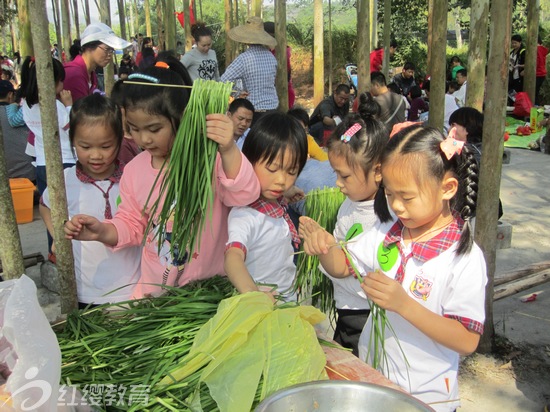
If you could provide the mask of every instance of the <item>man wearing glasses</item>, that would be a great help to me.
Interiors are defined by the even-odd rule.
[[[110,27],[102,23],[96,23],[88,25],[82,34],[81,41],[81,54],[71,61],[64,65],[65,71],[65,75],[64,86],[65,90],[70,90],[74,101],[89,95],[93,93],[97,88],[98,84],[98,79],[95,71],[104,67],[112,61],[113,52],[118,49],[124,49],[132,45],[129,42],[116,36]]]

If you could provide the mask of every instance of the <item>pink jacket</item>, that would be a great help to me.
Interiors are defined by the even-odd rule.
[[[214,172],[215,188],[212,217],[207,219],[202,235],[198,254],[194,253],[189,262],[182,266],[173,265],[172,258],[169,252],[169,243],[165,240],[160,253],[154,228],[148,233],[141,260],[141,279],[135,290],[135,297],[139,298],[147,294],[159,294],[162,290],[159,285],[180,286],[195,280],[208,278],[218,274],[224,274],[223,266],[225,245],[228,239],[227,217],[231,206],[246,206],[259,197],[260,186],[252,166],[243,155],[239,175],[234,179],[228,179],[223,171],[221,159],[218,153]],[[114,219],[106,221],[115,225],[118,233],[118,243],[114,249],[142,244],[152,203],[158,198],[161,179],[158,180],[148,205],[145,207],[149,193],[159,172],[151,166],[151,155],[146,150],[135,157],[125,168],[120,184],[120,192],[121,202]]]

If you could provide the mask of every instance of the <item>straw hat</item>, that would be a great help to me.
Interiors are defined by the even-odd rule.
[[[268,46],[273,49],[277,45],[277,41],[264,30],[263,20],[255,15],[246,20],[245,25],[238,26],[231,29],[228,34],[231,39],[235,41],[247,44],[259,44]]]

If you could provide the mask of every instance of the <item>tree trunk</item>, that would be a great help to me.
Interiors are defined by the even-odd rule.
[[[331,0],[328,0],[328,54],[329,66],[328,64],[329,69],[328,80],[328,89],[333,90],[333,57],[332,34],[332,7]]]
[[[231,24],[232,18],[232,4],[231,0],[225,0],[225,9],[224,7],[225,13],[224,20],[226,36],[225,41],[225,66],[226,68],[230,65],[232,61],[234,44],[233,40],[229,38],[228,34],[233,25]]]
[[[190,11],[189,0],[183,0],[184,23],[185,41],[185,50],[186,52],[190,50],[191,50],[193,43],[193,39],[191,33],[190,15]]]
[[[471,6],[470,29],[468,59],[468,84],[466,96],[466,106],[473,107],[480,111],[483,111],[483,105],[485,90],[485,69],[487,61],[487,48],[489,0],[476,0]]]
[[[20,49],[19,36],[19,31],[17,27],[16,19],[12,18],[10,23],[10,27],[12,39],[13,51],[19,51]],[[15,0],[10,0],[10,6],[15,9],[16,9],[17,5]]]
[[[434,3],[433,13],[432,34],[431,38],[432,42],[427,48],[432,50],[431,64],[430,101],[429,125],[443,131],[445,105],[446,67],[447,19],[448,7],[448,0],[439,0]]]
[[[58,44],[59,50],[59,58],[62,59],[63,51],[64,49],[68,54],[68,50],[71,45],[71,36],[70,21],[69,4],[69,0],[60,0],[61,10],[61,16],[62,38],[62,43]]]
[[[276,51],[277,65],[276,88],[278,93],[279,105],[278,109],[283,112],[287,112],[289,108],[288,95],[288,81],[287,58],[286,22],[286,0],[275,0],[275,37],[277,41]]]
[[[140,31],[140,16],[137,4],[137,0],[130,0],[132,6],[134,10],[135,22],[135,26],[136,30],[135,35],[138,35]]]
[[[6,164],[4,142],[2,130],[0,126],[0,210],[3,210],[0,214],[0,257],[2,261],[2,276],[4,280],[19,278],[25,271],[24,262],[18,229],[11,192],[9,184],[9,177]]]
[[[75,34],[75,39],[79,39],[80,37],[79,15],[78,0],[73,0],[73,14],[74,18]],[[67,54],[69,49],[71,45],[69,45],[67,49]]]
[[[89,0],[83,0],[84,15],[85,19],[86,25],[87,26],[91,24],[90,11],[89,4]]]
[[[382,71],[385,77],[388,78],[389,65],[390,61],[390,55],[389,48],[391,40],[391,0],[384,0],[384,30],[383,34],[384,46],[384,53],[383,66]]]
[[[369,17],[370,37],[370,41],[371,49],[376,49],[378,40],[377,27],[377,20],[378,0],[370,0],[369,9]]]
[[[124,39],[128,39],[126,27],[125,3],[125,1],[123,0],[117,0],[118,11],[119,17],[119,21],[121,33],[121,37]]]
[[[369,20],[370,16],[369,13],[371,0],[357,0],[357,57],[358,95],[362,93],[370,90],[370,54],[371,48],[370,39],[371,41],[369,28],[370,26]]]
[[[484,147],[492,149],[482,151],[476,217],[475,236],[476,242],[484,252],[487,268],[488,282],[486,288],[486,302],[485,307],[486,313],[485,330],[477,350],[482,353],[489,353],[493,350],[494,337],[493,310],[494,279],[496,262],[497,221],[503,149],[503,137],[505,126],[503,120],[505,115],[508,85],[508,62],[509,58],[512,5],[512,0],[501,0],[500,2],[492,1],[490,9],[491,22],[490,27],[490,46],[488,62],[488,77],[483,129],[483,141]]]
[[[252,0],[252,9],[253,15],[258,17],[262,17],[262,0]]]
[[[168,50],[175,50],[176,46],[176,20],[174,12],[175,12],[175,7],[174,0],[166,0],[165,16],[166,24],[166,34],[165,32],[166,48]]]
[[[104,86],[106,95],[109,96],[111,91],[114,84],[114,65],[112,62],[103,68],[104,80]],[[110,0],[100,0],[100,21],[110,27],[111,26]]]
[[[150,4],[150,0],[144,0],[145,17],[146,31],[146,36],[148,37],[152,37],[151,17]]]
[[[524,90],[529,96],[532,102],[535,102],[536,78],[537,42],[539,24],[540,2],[539,0],[527,0],[527,31],[526,48],[524,74]]]
[[[428,10],[427,45],[428,45],[427,50],[427,74],[431,76],[432,70],[432,54],[433,56],[432,50],[430,46],[433,41],[433,24],[434,2],[436,0],[428,0]]]
[[[129,23],[130,37],[137,35],[137,29],[135,25],[133,4],[132,0],[129,0],[129,3],[127,3],[129,14]]]
[[[60,23],[60,6],[58,0],[51,0],[53,12],[54,22],[54,23],[56,34],[56,38],[57,44],[58,44],[60,48],[62,44],[62,33]]]
[[[165,8],[165,0],[156,0],[157,27],[157,41],[158,39],[157,46],[159,51],[163,51],[165,48],[165,34],[164,30],[165,24],[164,12]]]
[[[36,67],[38,87],[41,92],[39,96],[40,114],[42,120],[43,134],[46,162],[46,168],[48,179],[48,188],[50,195],[51,213],[56,250],[57,266],[60,278],[61,308],[61,313],[67,313],[77,308],[77,291],[74,270],[74,261],[71,242],[65,238],[64,229],[64,223],[68,217],[64,175],[63,171],[58,122],[55,100],[55,88],[52,64],[52,59],[49,48],[49,34],[46,10],[43,0],[30,0],[30,14],[33,25],[32,35],[34,44],[36,48]]]
[[[456,39],[457,44],[456,45],[457,48],[461,48],[463,44],[463,41],[461,31],[461,27],[459,18],[458,7],[457,7],[451,11],[451,17],[453,21],[454,28]],[[474,3],[476,3],[475,0]]]
[[[232,4],[232,27],[235,27],[239,25],[239,20],[238,16],[239,12],[239,0],[234,0]],[[236,58],[237,54],[237,47],[235,43],[233,49],[232,47],[232,52],[231,59],[232,61]],[[274,10],[275,15],[278,13]],[[274,9],[277,8],[274,5]]]
[[[313,51],[314,73],[314,92],[313,103],[315,107],[324,99],[324,58],[323,54],[324,48],[324,43],[323,4],[323,0],[314,0],[314,47]]]
[[[33,56],[34,52],[31,34],[31,30],[29,16],[29,0],[17,0],[18,20],[19,25],[20,43],[20,53],[22,57],[27,56]],[[48,50],[49,50],[51,45],[48,45]]]
[[[202,4],[202,0],[198,0],[199,6],[199,20],[202,21],[203,21],[203,15]]]

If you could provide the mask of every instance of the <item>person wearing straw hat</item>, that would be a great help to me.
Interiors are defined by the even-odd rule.
[[[98,67],[102,68],[108,65],[111,61],[115,50],[124,49],[132,44],[117,36],[110,27],[102,23],[95,23],[87,26],[82,34],[81,41],[81,54],[71,61],[64,65],[65,71],[64,89],[70,90],[74,101],[92,94],[97,87],[98,81],[95,71]]]
[[[254,16],[247,19],[245,24],[231,29],[228,34],[232,40],[249,45],[248,49],[237,57],[229,66],[221,77],[222,81],[241,81],[244,89],[248,94],[247,98],[251,101],[255,109],[253,123],[260,117],[266,113],[277,109],[279,103],[275,83],[277,67],[277,62],[270,50],[277,45],[276,40],[266,32],[261,18]]]

